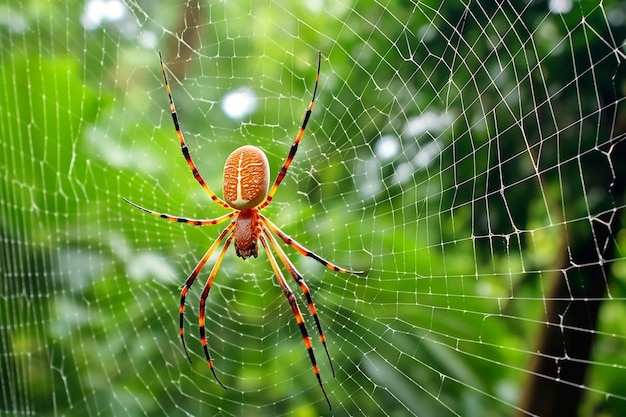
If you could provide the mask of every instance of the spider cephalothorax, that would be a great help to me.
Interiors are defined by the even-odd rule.
[[[254,208],[252,209],[241,210],[237,216],[235,226],[233,233],[234,239],[234,243],[236,254],[244,260],[251,256],[256,258],[258,254],[257,244],[262,232],[262,225],[260,219],[258,210]]]
[[[187,279],[181,292],[179,333],[186,356],[191,361],[184,339],[184,314],[186,294],[208,260],[223,240],[224,244],[210,273],[200,298],[199,321],[199,329],[201,342],[207,362],[216,380],[225,388],[217,376],[209,353],[205,330],[205,303],[216,275],[229,245],[233,242],[237,256],[242,258],[257,257],[259,240],[264,248],[279,284],[291,307],[309,355],[312,366],[320,387],[329,406],[330,402],[323,386],[307,329],[293,293],[287,283],[272,250],[276,253],[286,269],[303,292],[330,364],[334,377],[334,371],[320,322],[308,287],[302,275],[288,258],[272,234],[275,234],[285,243],[293,248],[302,255],[310,257],[332,270],[344,273],[361,274],[363,271],[350,271],[331,263],[307,249],[287,235],[268,219],[259,212],[271,202],[295,155],[300,141],[306,128],[315,100],[319,80],[321,57],[321,52],[318,56],[317,73],[312,98],[299,131],[291,147],[290,151],[271,188],[269,188],[270,171],[267,157],[261,149],[248,145],[240,147],[231,153],[224,164],[223,187],[223,200],[214,193],[206,183],[198,171],[191,157],[180,127],[170,88],[162,59],[161,66],[173,121],[182,152],[195,178],[214,202],[232,211],[217,218],[203,220],[174,216],[149,210],[124,199],[130,204],[150,214],[175,222],[186,223],[197,226],[205,226],[214,225],[231,220],[203,256]]]

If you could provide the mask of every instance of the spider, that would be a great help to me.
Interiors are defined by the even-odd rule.
[[[363,274],[363,271],[353,271],[333,264],[303,246],[288,235],[260,212],[271,203],[293,160],[308,123],[315,101],[320,74],[321,56],[319,51],[316,79],[311,101],[306,110],[303,121],[289,152],[271,188],[269,188],[269,165],[265,152],[254,146],[246,145],[234,150],[226,160],[223,173],[223,199],[217,196],[206,183],[192,159],[182,133],[162,57],[159,51],[161,68],[167,93],[173,122],[183,155],[196,180],[214,202],[232,211],[214,219],[194,219],[157,212],[140,206],[124,198],[125,202],[149,214],[174,222],[190,224],[194,226],[212,226],[231,220],[208,249],[188,277],[182,289],[180,301],[179,334],[186,357],[191,361],[184,338],[184,315],[186,295],[208,260],[224,240],[224,244],[212,268],[201,295],[199,305],[199,327],[200,339],[206,360],[216,380],[223,388],[227,389],[217,376],[209,351],[205,329],[205,305],[215,277],[228,248],[232,242],[237,256],[242,258],[257,257],[259,240],[264,249],[284,295],[289,303],[300,331],[319,385],[330,408],[332,407],[323,385],[309,335],[295,297],[286,280],[274,255],[273,250],[303,293],[316,326],[334,377],[335,373],[317,312],[308,286],[303,277],[286,255],[273,234],[302,255],[312,258],[329,269],[346,274]]]

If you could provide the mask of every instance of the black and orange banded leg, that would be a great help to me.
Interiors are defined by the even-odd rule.
[[[125,198],[122,198],[125,202],[139,209],[156,217],[162,218],[172,222],[185,223],[190,224],[194,226],[205,226],[216,225],[234,217],[239,213],[237,211],[233,211],[217,218],[213,219],[193,219],[184,217],[174,216],[169,214],[157,212],[143,207],[136,204],[130,201]]]
[[[265,200],[258,208],[260,210],[269,205],[280,184],[286,176],[287,171],[293,160],[311,115],[312,109],[314,105],[319,82],[321,62],[321,50],[318,54],[318,64],[314,88],[311,101],[306,111],[302,124],[296,137],[291,147],[288,155],[275,180]]]
[[[178,137],[182,152],[191,170],[194,177],[197,181],[207,193],[213,201],[226,208],[233,208],[215,194],[206,183],[197,168],[190,155],[188,147],[184,139],[180,126],[176,109],[174,103],[171,91],[167,77],[161,53],[159,52],[160,63],[167,93],[169,98],[170,109],[176,133]]]
[[[205,309],[206,301],[216,275],[227,250],[233,238],[232,234],[225,242],[224,246],[211,271],[200,298],[199,319],[199,330],[201,343],[203,347],[204,352],[207,363],[213,374],[217,382],[225,389],[227,389],[225,385],[218,378],[213,365],[210,355],[206,336],[205,325]]]
[[[181,294],[179,310],[179,332],[184,351],[189,361],[192,362],[188,352],[184,338],[184,318],[185,302],[187,293],[193,284],[198,275],[208,260],[212,255],[221,242],[229,232],[231,232],[236,223],[233,221],[224,229],[215,241],[205,253],[187,279],[181,291]]]
[[[311,340],[308,334],[303,317],[297,304],[297,302],[293,292],[289,287],[267,242],[264,236],[260,236],[259,238],[266,252],[271,265],[277,278],[279,284],[290,305],[296,321],[300,330],[306,348],[308,352],[312,367],[324,396],[330,409],[332,409],[332,407],[323,385],[321,378],[320,373],[312,347]]]
[[[307,302],[309,310],[315,322],[318,332],[320,340],[325,350],[331,369],[333,377],[335,376],[334,368],[332,362],[327,346],[326,341],[317,312],[310,293],[310,290],[302,275],[288,258],[285,253],[274,238],[269,230],[264,226],[263,232],[278,255],[282,262],[296,282],[302,291]]]
[[[342,273],[360,275],[366,273],[363,271],[355,271],[346,269],[330,262],[306,248],[285,233],[277,226],[266,217],[260,214],[260,218],[267,228],[274,233],[279,236],[282,241],[293,248],[302,255],[313,259],[320,263],[330,270]]]

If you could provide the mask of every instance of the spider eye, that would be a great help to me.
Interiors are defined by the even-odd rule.
[[[266,156],[262,150],[254,146],[246,145],[237,149],[230,154],[225,163],[223,178],[223,193],[224,199],[232,208],[240,210],[254,208],[263,202],[267,196],[269,184],[269,164]]]

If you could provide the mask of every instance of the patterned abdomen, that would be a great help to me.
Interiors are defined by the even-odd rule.
[[[235,209],[242,210],[253,208],[257,206],[263,202],[267,196],[269,184],[269,166],[267,158],[262,150],[254,146],[248,145],[239,148],[232,152],[225,162],[223,180],[223,195],[224,199],[229,205]]]

